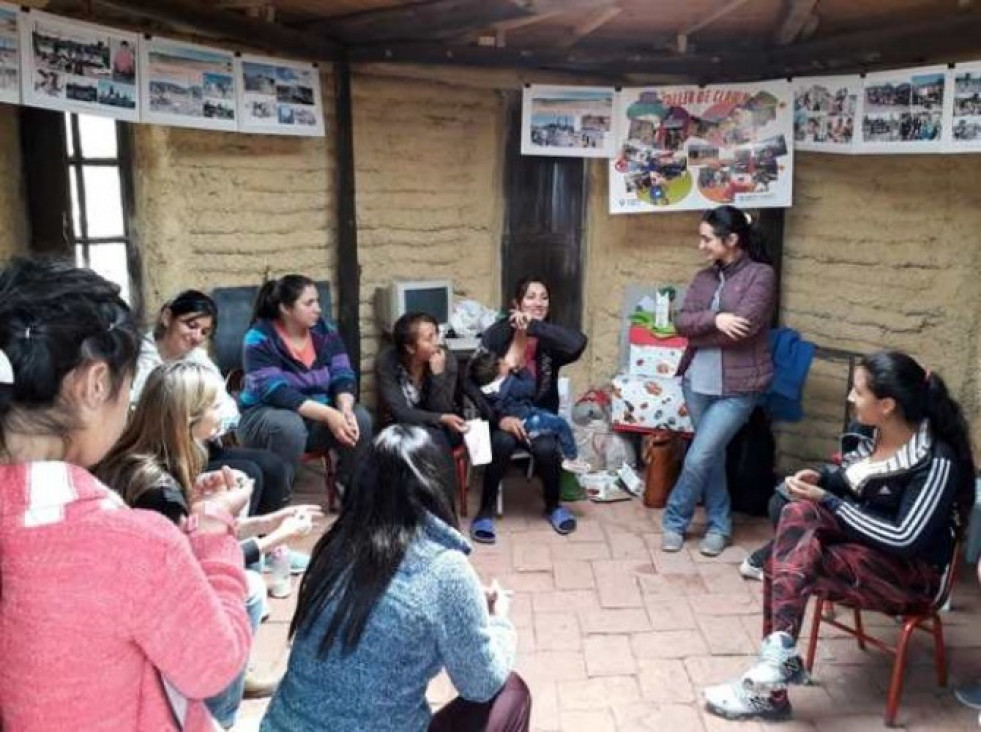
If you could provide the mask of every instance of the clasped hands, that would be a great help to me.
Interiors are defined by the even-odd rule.
[[[809,500],[813,502],[818,502],[828,493],[817,485],[820,478],[819,473],[812,469],[804,469],[785,479],[785,484],[787,491],[787,496],[793,500]]]

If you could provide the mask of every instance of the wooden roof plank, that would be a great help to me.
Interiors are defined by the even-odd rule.
[[[784,46],[790,44],[800,35],[811,19],[817,5],[817,0],[785,0],[785,12],[781,23],[774,36],[774,42],[779,46]]]
[[[616,6],[611,6],[604,8],[599,8],[589,15],[573,28],[569,36],[557,44],[560,48],[569,48],[573,46],[582,39],[607,23],[621,13],[622,9]]]

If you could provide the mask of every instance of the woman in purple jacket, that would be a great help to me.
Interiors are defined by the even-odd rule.
[[[772,364],[768,341],[768,328],[775,303],[775,275],[749,215],[732,206],[722,206],[706,212],[699,227],[699,250],[704,253],[711,264],[697,273],[689,287],[677,320],[678,331],[688,339],[688,347],[679,367],[686,402],[697,431],[686,456],[682,473],[670,496],[663,518],[662,551],[675,552],[681,550],[699,498],[703,500],[707,515],[707,531],[698,549],[706,556],[718,556],[729,542],[731,531],[730,503],[725,474],[726,446],[747,419],[772,378]]]

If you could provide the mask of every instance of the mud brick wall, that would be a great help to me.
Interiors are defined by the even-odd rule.
[[[16,254],[24,253],[26,249],[26,202],[23,195],[22,184],[23,180],[19,134],[17,107],[6,104],[0,104],[0,185],[0,263]]]

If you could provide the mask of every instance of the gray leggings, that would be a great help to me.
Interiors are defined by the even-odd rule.
[[[341,445],[324,423],[306,419],[295,411],[266,406],[259,406],[246,410],[242,415],[237,430],[238,439],[244,446],[269,450],[277,454],[294,466],[299,465],[302,455],[306,452],[334,449],[338,453],[337,480],[345,487],[349,485],[355,468],[372,440],[372,418],[360,404],[355,404],[354,411],[359,426],[360,436],[356,445],[352,447]]]

